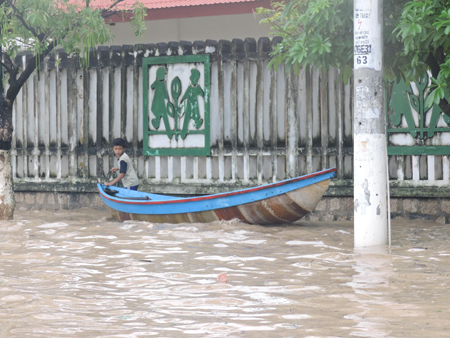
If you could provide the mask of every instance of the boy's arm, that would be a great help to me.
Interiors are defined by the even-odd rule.
[[[120,173],[123,173],[125,175],[127,171],[127,163],[123,160],[121,161],[119,161],[119,167]]]
[[[117,178],[116,178],[112,181],[108,183],[109,182],[104,182],[105,186],[108,186],[113,185],[120,181],[125,175],[127,170],[127,164],[126,162],[122,160],[123,161],[119,161],[119,164],[120,168],[114,168],[110,170],[112,171],[116,171],[120,170],[120,172]]]
[[[125,173],[120,173],[117,178],[116,177],[113,181],[109,182],[104,182],[105,187],[106,186],[110,186],[115,184],[119,182],[125,175]]]

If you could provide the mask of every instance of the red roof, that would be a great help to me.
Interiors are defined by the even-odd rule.
[[[257,3],[261,0],[138,0],[143,3],[146,8],[151,9],[159,9],[181,7],[199,6],[208,5],[228,4],[239,3]],[[97,8],[107,8],[111,6],[115,1],[109,0],[90,0],[90,6]],[[136,0],[124,0],[117,5],[117,9],[129,8],[134,4]],[[78,3],[82,6],[86,5],[85,4],[85,0],[71,0],[68,2],[74,3]]]
[[[137,0],[143,3],[147,10],[147,15],[146,20],[155,20],[209,16],[242,14],[247,13],[253,13],[257,7],[263,7],[270,8],[270,0]],[[101,8],[105,9],[110,7],[116,0],[90,0],[90,6],[94,8]],[[131,14],[120,14],[108,18],[107,23],[129,21]],[[115,7],[116,10],[128,9],[134,4],[136,0],[124,0]],[[69,3],[77,4],[81,7],[85,6],[87,0],[69,0]]]

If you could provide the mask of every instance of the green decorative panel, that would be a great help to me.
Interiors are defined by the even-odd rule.
[[[190,55],[186,56],[151,57],[143,59],[143,145],[144,155],[165,156],[210,156],[210,68],[209,55]]]
[[[450,154],[450,118],[444,114],[437,104],[430,107],[425,107],[425,100],[431,91],[430,86],[431,82],[428,74],[421,81],[407,85],[404,81],[392,84],[392,90],[391,95],[388,101],[389,107],[387,107],[387,129],[388,155],[445,155]]]

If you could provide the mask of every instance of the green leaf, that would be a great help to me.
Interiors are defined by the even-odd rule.
[[[27,17],[27,22],[28,20],[29,24],[34,25],[34,24],[36,20],[36,13],[34,12],[30,12]]]
[[[430,107],[434,104],[436,103],[437,104],[439,103],[440,99],[436,94],[436,91],[432,91],[427,97],[425,101],[425,107]]]
[[[448,35],[450,32],[450,25],[448,26],[447,26],[444,32],[445,35]]]

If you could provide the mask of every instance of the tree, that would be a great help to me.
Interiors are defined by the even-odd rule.
[[[446,0],[384,0],[384,75],[389,80],[416,81],[423,77],[427,70],[431,71],[434,91],[427,97],[426,106],[430,107],[433,102],[439,105],[443,112],[450,117],[450,105],[446,99],[450,91],[450,2]],[[272,2],[272,9],[259,8],[257,12],[265,16],[264,22],[271,24],[272,33],[284,38],[274,49],[271,64],[276,66],[284,62],[289,70],[291,66],[297,71],[304,66],[320,67],[326,70],[330,67],[339,69],[341,78],[346,82],[352,76],[353,62],[353,0],[294,0],[282,2]]]
[[[10,156],[13,128],[12,114],[14,102],[19,92],[29,77],[36,69],[40,61],[60,47],[69,54],[77,54],[82,64],[86,64],[90,49],[97,45],[112,41],[113,37],[108,26],[105,22],[105,18],[114,15],[120,15],[120,11],[130,11],[132,15],[130,22],[136,35],[140,35],[145,28],[144,19],[146,12],[142,3],[136,1],[132,6],[118,10],[118,5],[125,0],[112,0],[110,6],[106,8],[92,7],[94,0],[0,0],[0,64],[4,70],[4,78],[0,86],[0,219],[12,219],[14,211],[14,196],[11,172],[12,172]],[[30,51],[33,55],[23,69],[12,63],[18,51]],[[4,92],[5,86],[9,89]]]

